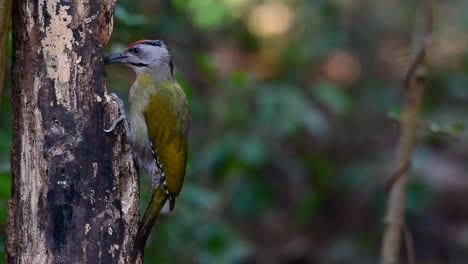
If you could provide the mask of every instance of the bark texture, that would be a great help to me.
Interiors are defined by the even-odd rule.
[[[14,130],[12,157],[13,188],[8,213],[6,252],[6,263],[128,263],[132,253],[138,218],[138,180],[130,150],[121,127],[109,134],[102,132],[118,114],[118,106],[108,98],[105,89],[105,69],[102,60],[102,46],[108,41],[112,28],[114,0],[78,1],[50,0],[45,1],[15,0],[13,4],[13,78],[12,91]]]

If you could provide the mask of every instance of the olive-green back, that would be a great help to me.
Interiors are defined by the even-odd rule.
[[[148,134],[152,143],[156,146],[157,154],[162,164],[170,194],[176,195],[180,192],[184,179],[187,160],[187,140],[190,120],[186,96],[180,86],[176,83],[171,83],[162,84],[158,90],[151,98],[145,112],[145,116],[148,130]]]

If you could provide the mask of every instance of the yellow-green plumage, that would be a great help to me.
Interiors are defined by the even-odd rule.
[[[136,253],[139,251],[143,254],[145,243],[150,233],[152,227],[159,213],[162,209],[164,205],[167,200],[165,192],[160,187],[152,192],[151,200],[139,225],[138,231],[136,236],[135,253],[134,257],[136,257]]]
[[[162,166],[167,185],[170,198],[162,189],[162,185],[152,192],[151,200],[140,224],[136,241],[139,242],[139,247],[143,246],[158,215],[168,199],[172,201],[170,208],[174,206],[175,197],[180,193],[184,181],[187,158],[187,139],[190,119],[187,100],[182,88],[173,80],[166,81],[156,79],[150,74],[142,73],[138,77],[130,93],[130,97],[132,116],[132,127],[134,131],[133,145],[137,149],[142,149],[143,156],[136,159],[144,166],[156,164],[148,148],[149,144],[144,139],[149,140],[155,147],[157,156]],[[161,175],[151,175],[153,182],[153,187],[159,183],[155,182]],[[151,168],[146,168],[147,173],[151,174]]]
[[[134,261],[137,256],[137,252],[143,253],[144,247],[152,226],[165,203],[169,201],[170,209],[173,209],[176,197],[180,192],[184,181],[187,158],[187,139],[190,120],[187,100],[183,91],[176,81],[173,75],[173,65],[170,52],[162,40],[140,40],[133,43],[122,53],[110,55],[104,59],[106,64],[117,63],[124,63],[132,68],[137,73],[137,78],[130,91],[129,97],[131,116],[131,127],[126,126],[127,135],[131,144],[134,158],[139,168],[144,170],[151,177],[153,190],[151,200],[139,225],[136,239]],[[112,131],[118,121],[123,119],[126,115],[122,116],[106,132]]]
[[[173,195],[179,194],[184,180],[187,157],[187,139],[190,119],[188,109],[188,105],[186,97],[181,87],[173,80],[167,81],[163,81],[156,79],[149,74],[141,73],[138,77],[130,93],[130,97],[132,116],[132,126],[134,136],[132,140],[135,148],[146,155],[140,162],[145,166],[145,163],[154,163],[153,157],[150,156],[148,140],[156,147],[157,155],[163,167],[169,191]]]
[[[188,121],[189,123],[187,101],[184,93],[180,86],[176,83],[169,84],[165,83],[161,87],[157,93],[152,96],[146,109],[145,114],[149,137],[156,146],[158,157],[163,166],[169,192],[175,195],[179,194],[184,180],[187,157],[187,143]]]

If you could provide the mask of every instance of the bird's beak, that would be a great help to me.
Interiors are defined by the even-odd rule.
[[[128,56],[122,53],[117,53],[119,54],[114,54],[106,57],[104,58],[104,62],[105,64],[122,63],[127,62],[125,61],[128,57]]]

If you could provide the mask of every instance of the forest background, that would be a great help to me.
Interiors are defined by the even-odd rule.
[[[376,263],[379,255],[387,197],[384,184],[391,174],[399,132],[398,118],[402,103],[402,81],[411,61],[409,57],[416,1],[329,0],[256,1],[240,0],[175,0],[169,1],[119,0],[116,7],[114,29],[110,44],[105,49],[106,54],[120,51],[136,39],[162,39],[170,46],[176,66],[176,77],[189,96],[192,115],[189,161],[187,180],[174,213],[160,218],[149,241],[145,259],[150,263]],[[429,56],[430,67],[422,114],[425,122],[418,134],[420,141],[414,157],[408,189],[406,217],[413,236],[418,263],[461,263],[468,258],[468,141],[464,126],[468,108],[468,2],[462,0],[434,1],[435,26]],[[10,158],[12,132],[10,76],[11,59],[8,59],[7,76],[0,109],[0,230],[5,228],[7,203],[11,187]],[[108,68],[108,90],[126,98],[134,76],[130,69],[116,66]],[[150,189],[143,189],[143,206],[149,198]],[[1,231],[0,250],[3,254],[4,235]],[[148,186],[149,179],[143,177],[141,186]]]

